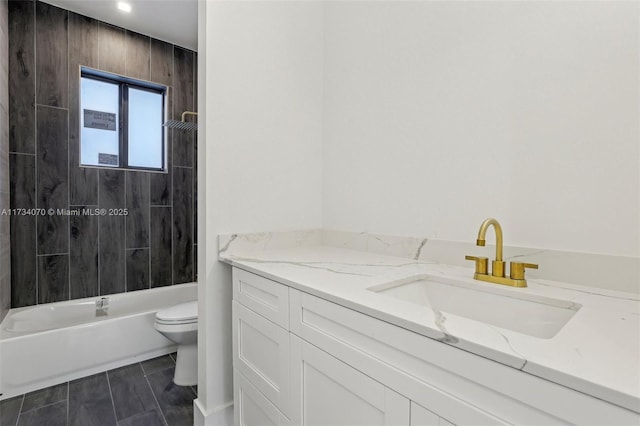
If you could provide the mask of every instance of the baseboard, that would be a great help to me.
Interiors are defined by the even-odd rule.
[[[217,407],[207,412],[200,403],[199,399],[194,399],[194,426],[232,426],[233,424],[234,405],[232,401]]]

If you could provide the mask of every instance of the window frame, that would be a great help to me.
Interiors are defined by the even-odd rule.
[[[108,72],[84,66],[80,66],[78,106],[79,114],[79,167],[94,168],[108,170],[121,170],[168,173],[168,129],[162,125],[161,138],[161,155],[162,167],[159,168],[129,165],[129,98],[129,88],[162,95],[162,110],[161,114],[163,123],[167,121],[168,87],[164,85],[144,80],[137,79]],[[118,166],[112,166],[96,164],[82,164],[82,122],[80,118],[84,112],[82,108],[82,78],[87,78],[111,84],[118,85],[118,134]]]

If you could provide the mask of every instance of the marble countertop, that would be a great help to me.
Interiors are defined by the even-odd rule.
[[[493,291],[497,285],[472,280],[473,269],[321,245],[309,245],[281,248],[227,250],[229,241],[220,249],[220,260],[227,263],[434,339],[621,406],[640,413],[640,299],[637,294],[595,289],[545,280],[529,279],[527,288],[521,289],[499,286],[502,296],[518,295],[537,296],[558,299],[581,305],[580,309],[556,335],[547,339],[539,338],[443,312],[427,309],[422,305],[401,300],[367,290],[371,287],[424,274],[471,283],[479,289]]]

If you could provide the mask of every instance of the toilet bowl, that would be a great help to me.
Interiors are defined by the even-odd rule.
[[[193,301],[172,306],[157,312],[154,326],[156,330],[162,334],[167,338],[177,344],[177,355],[175,371],[173,380],[175,384],[182,386],[189,386],[197,384],[197,324],[198,318],[197,301]]]

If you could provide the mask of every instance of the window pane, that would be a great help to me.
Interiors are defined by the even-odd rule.
[[[111,167],[119,167],[119,85],[89,78],[81,77],[81,111],[80,115],[81,135],[81,165],[97,165]]]
[[[163,94],[133,88],[129,88],[128,97],[128,162],[130,167],[143,167],[160,169],[164,168],[163,159],[163,126]]]

